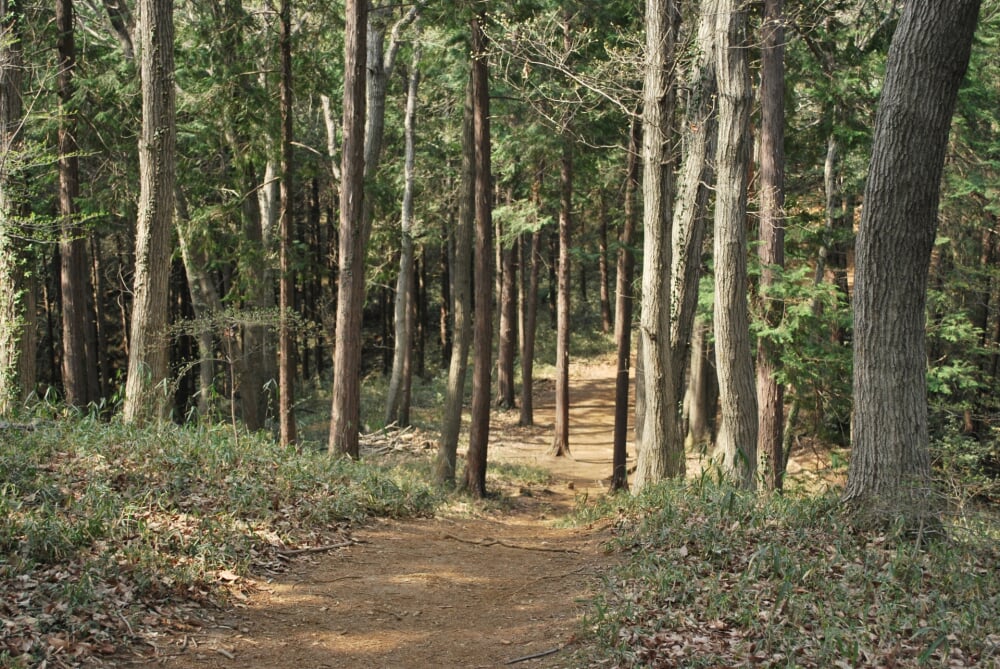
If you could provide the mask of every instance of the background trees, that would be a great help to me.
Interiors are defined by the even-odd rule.
[[[381,390],[392,359],[409,355],[414,400],[452,365],[441,477],[453,478],[466,388],[462,331],[468,326],[497,328],[497,401],[532,424],[536,370],[558,366],[559,425],[553,426],[553,445],[568,445],[569,355],[615,324],[622,398],[627,397],[632,336],[641,341],[645,409],[636,487],[683,470],[685,428],[728,454],[723,465],[749,486],[755,473],[751,454],[753,365],[769,398],[762,423],[773,487],[789,449],[806,444],[850,445],[854,241],[872,138],[870,125],[901,6],[880,2],[654,3],[641,12],[634,3],[502,2],[482,20],[492,146],[479,197],[496,202],[488,256],[499,259],[497,281],[468,304],[463,299],[488,267],[484,254],[468,268],[462,223],[470,212],[463,174],[463,111],[471,59],[469,19],[480,7],[428,1],[412,6],[298,3],[290,23],[255,0],[198,3],[175,9],[174,74],[177,148],[141,158],[143,57],[161,52],[137,48],[145,5],[60,1],[57,26],[41,19],[51,7],[33,1],[8,7],[0,90],[5,142],[0,172],[0,275],[6,295],[1,362],[8,410],[45,394],[111,416],[122,406],[127,417],[153,406],[131,385],[141,378],[158,384],[159,415],[232,422],[237,428],[279,430],[279,419],[322,398],[333,410],[327,443],[332,452],[358,455],[357,435],[403,417]],[[996,44],[980,37],[947,143],[939,233],[931,248],[925,324],[928,347],[910,375],[926,374],[930,399],[928,442],[936,459],[961,452],[966,468],[988,479],[995,465],[1000,326],[996,195],[997,109]],[[177,162],[175,185],[142,190],[142,169]],[[161,242],[158,271],[147,270],[147,223],[155,212]],[[645,165],[629,167],[634,126],[644,118]],[[627,437],[623,398],[614,467],[621,486]],[[646,250],[638,286],[627,264],[641,242]],[[744,237],[757,232],[774,241],[759,258]],[[298,436],[313,441],[323,419],[303,419]],[[473,360],[494,366],[492,346],[480,341]],[[785,130],[784,207],[780,195],[780,131]],[[420,94],[407,96],[413,78],[419,54]],[[643,206],[646,218],[632,230],[634,206]],[[608,285],[622,304],[611,319]],[[783,44],[786,72],[771,71]],[[996,12],[989,11],[982,35],[996,29]],[[634,317],[626,308],[632,295],[644,302]],[[719,416],[710,400],[716,384],[723,403]],[[421,121],[407,142],[406,118]],[[156,307],[144,296],[155,277]],[[776,235],[785,234],[783,270]],[[637,178],[647,190],[632,203]],[[491,390],[480,368],[480,393]]]

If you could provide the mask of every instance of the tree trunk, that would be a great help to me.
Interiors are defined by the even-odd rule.
[[[520,339],[521,372],[522,382],[519,426],[530,426],[534,424],[533,415],[533,372],[535,349],[537,318],[541,244],[541,231],[537,229],[529,235],[525,232],[520,241],[521,251],[522,280],[523,295],[521,301],[521,335]],[[534,193],[533,198],[538,205],[538,193]],[[540,173],[536,185],[540,188]]]
[[[489,115],[490,105],[486,45],[486,37],[480,24],[484,17],[477,16],[471,20],[473,61],[472,72],[474,143],[475,147],[475,212],[476,226],[475,318],[474,341],[475,355],[473,377],[472,411],[467,459],[463,485],[475,498],[483,498],[486,493],[486,477],[490,416],[490,388],[492,337],[492,248],[491,153]]]
[[[715,61],[717,56],[715,25],[718,0],[705,0],[700,7],[697,40],[697,57],[692,65],[685,91],[685,116],[681,132],[681,138],[684,160],[679,176],[678,194],[673,214],[671,292],[673,299],[670,338],[672,362],[672,381],[677,399],[685,395],[685,374],[690,356],[690,344],[697,305],[709,195],[714,179],[714,157],[718,132]]]
[[[675,92],[673,74],[678,12],[673,0],[646,0],[646,58],[643,94],[643,219],[644,236],[641,317],[640,328],[641,381],[644,386],[644,405],[641,417],[637,409],[637,419],[642,421],[641,428],[637,427],[637,460],[634,484],[636,490],[667,477],[683,476],[685,466],[679,426],[670,350],[671,276],[671,199],[673,194],[671,149]]]
[[[79,196],[79,165],[76,140],[77,115],[73,107],[75,63],[74,13],[72,0],[56,0],[56,22],[59,59],[57,78],[60,110],[59,145],[59,193],[61,224],[60,252],[61,262],[62,329],[63,360],[62,373],[66,404],[82,408],[95,399],[89,391],[89,381],[97,376],[97,369],[87,369],[88,351],[86,328],[93,318],[87,313],[88,278],[86,252],[86,238],[76,224],[77,207],[76,201]]]
[[[420,50],[419,43],[415,46],[408,86],[404,124],[405,146],[404,175],[404,192],[402,201],[400,267],[397,279],[394,309],[395,320],[394,353],[392,371],[387,392],[385,420],[386,425],[394,423],[401,427],[407,426],[408,422],[401,414],[401,408],[404,404],[403,391],[408,382],[405,378],[406,372],[412,372],[412,367],[408,359],[411,355],[414,330],[414,245],[412,230],[414,214],[413,207],[415,141],[414,125],[416,112],[417,96],[420,75],[419,68]]]
[[[168,394],[162,386],[167,382],[167,322],[170,233],[174,212],[174,195],[176,144],[173,39],[173,0],[139,0],[139,40],[142,98],[142,129],[139,144],[140,182],[133,293],[134,297],[130,333],[130,348],[123,415],[126,422],[134,423],[166,416]]]
[[[563,135],[563,152],[560,165],[560,180],[559,253],[557,306],[556,361],[554,437],[550,452],[554,456],[570,455],[569,430],[569,372],[570,314],[570,245],[572,218],[572,188],[573,184],[572,161],[572,148],[568,132]]]
[[[711,420],[714,415],[715,403],[713,389],[713,371],[711,366],[712,350],[707,340],[710,324],[701,319],[696,319],[693,331],[690,354],[690,371],[683,404],[685,408],[687,432],[685,442],[686,448],[692,449],[708,444],[711,440]]]
[[[296,365],[293,349],[293,334],[288,312],[293,308],[294,276],[291,257],[293,241],[292,203],[293,183],[292,151],[293,131],[292,119],[293,105],[291,44],[291,0],[281,0],[280,9],[281,120],[280,245],[279,348],[279,428],[281,445],[288,446],[297,442],[297,430],[294,412],[294,389]]]
[[[610,302],[608,256],[608,211],[606,199],[602,191],[600,196],[599,211],[598,263],[600,286],[599,294],[602,323],[602,333],[606,334],[610,333],[613,325]]]
[[[475,211],[475,139],[473,129],[473,93],[471,83],[467,88],[462,130],[462,149],[461,180],[459,191],[457,225],[454,233],[455,241],[454,259],[452,265],[453,287],[452,294],[453,298],[454,346],[450,362],[441,433],[435,467],[435,479],[441,483],[453,483],[455,478],[457,445],[460,430],[471,326],[471,299],[472,241]]]
[[[766,0],[762,30],[761,75],[760,105],[761,109],[760,162],[760,222],[758,254],[761,266],[759,289],[763,305],[763,317],[769,328],[779,327],[782,316],[781,302],[772,298],[769,293],[780,280],[778,273],[784,266],[784,0]],[[758,339],[757,360],[757,388],[759,411],[758,455],[765,484],[771,490],[781,490],[785,467],[783,446],[784,388],[775,376],[780,370],[780,354],[774,342],[764,336]]]
[[[955,0],[949,3],[915,0],[906,4],[892,41],[886,67],[886,75],[876,119],[871,161],[857,243],[854,326],[854,398],[853,449],[843,501],[868,514],[901,515],[918,522],[928,513],[930,463],[927,413],[925,321],[926,291],[930,258],[936,232],[941,176],[952,115],[960,83],[967,68],[980,0]]]
[[[615,418],[613,438],[613,468],[610,489],[615,491],[628,489],[627,465],[627,438],[629,395],[629,373],[631,352],[634,264],[633,246],[637,219],[636,193],[639,183],[639,173],[641,134],[641,125],[633,119],[629,137],[625,188],[624,219],[619,240],[620,244],[617,261],[615,332],[617,356],[617,368],[615,398]]]
[[[359,458],[361,325],[364,294],[364,244],[363,223],[365,160],[366,66],[367,0],[345,0],[345,41],[343,119],[339,244],[339,274],[334,345],[333,380],[329,451]]]
[[[736,484],[748,489],[755,487],[757,459],[757,402],[750,342],[747,297],[747,259],[746,210],[749,157],[749,123],[751,95],[747,61],[747,11],[739,0],[720,0],[717,22],[718,55],[717,66],[719,97],[719,137],[716,158],[717,174],[714,247],[716,280],[714,314],[717,368],[720,388],[721,422],[717,443],[722,471]]]
[[[14,222],[19,215],[24,194],[19,191],[17,174],[21,164],[23,111],[22,98],[23,56],[21,40],[21,25],[22,17],[20,5],[12,0],[0,0],[0,157],[0,239],[0,293],[3,297],[0,309],[0,415],[9,415],[33,389],[35,384],[35,351],[36,345],[34,292],[31,280],[24,269],[22,235]]]
[[[506,410],[513,409],[515,405],[515,394],[514,373],[515,367],[517,308],[516,282],[517,278],[514,242],[504,240],[498,236],[499,257],[501,262],[499,303],[500,309],[497,371],[498,377],[498,387],[497,406]]]

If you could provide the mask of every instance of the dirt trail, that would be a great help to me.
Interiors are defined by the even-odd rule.
[[[155,655],[125,666],[164,666],[176,669],[245,667],[310,669],[323,667],[354,668],[497,667],[526,656],[562,649],[542,657],[515,663],[517,667],[570,667],[580,663],[571,657],[573,635],[590,596],[600,584],[600,574],[614,559],[601,549],[610,534],[606,527],[558,528],[557,523],[580,497],[603,493],[602,479],[610,475],[613,420],[614,366],[605,365],[577,366],[571,386],[570,440],[573,458],[546,456],[553,422],[550,388],[540,388],[535,428],[518,428],[516,412],[494,417],[491,433],[490,461],[526,462],[550,468],[557,480],[547,486],[516,489],[499,510],[485,511],[472,507],[454,508],[428,520],[378,522],[356,532],[359,544],[298,560],[289,573],[272,582],[264,582],[245,605],[188,636],[163,640]]]

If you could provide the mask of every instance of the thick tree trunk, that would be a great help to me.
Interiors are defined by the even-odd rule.
[[[174,190],[176,149],[174,64],[173,51],[173,0],[139,0],[139,39],[141,59],[142,129],[139,144],[140,182],[133,293],[134,297],[130,333],[130,349],[123,415],[126,422],[141,422],[150,418],[165,418],[169,394],[163,386],[167,381],[167,322],[170,233],[174,212]]]
[[[757,459],[757,401],[750,341],[747,296],[747,259],[746,210],[749,157],[749,125],[751,94],[747,60],[747,11],[740,0],[720,0],[717,22],[718,55],[717,66],[719,97],[719,138],[716,157],[717,175],[714,248],[716,280],[714,314],[717,365],[720,389],[721,421],[717,444],[721,469],[735,483],[750,490],[755,486]]]
[[[395,325],[393,367],[387,392],[385,420],[386,425],[394,423],[401,427],[408,426],[408,418],[402,416],[401,407],[410,403],[404,398],[404,391],[409,382],[406,376],[412,372],[411,356],[414,330],[415,291],[414,286],[414,241],[412,237],[415,146],[415,134],[414,125],[416,113],[417,93],[420,76],[419,68],[420,50],[419,44],[415,47],[409,79],[404,124],[405,146],[404,173],[404,189],[401,216],[401,236],[400,267],[397,279],[394,309]]]
[[[0,296],[0,415],[9,415],[33,389],[35,384],[35,351],[36,345],[34,288],[23,267],[21,235],[14,222],[19,215],[23,194],[18,191],[16,174],[21,161],[23,109],[22,100],[23,58],[20,23],[22,19],[20,4],[10,0],[0,0],[0,154],[3,158],[0,162]]]
[[[66,404],[80,408],[97,399],[90,392],[90,381],[97,377],[97,369],[88,369],[88,349],[86,329],[92,319],[87,309],[88,279],[85,235],[76,225],[77,206],[76,201],[79,196],[79,165],[76,140],[77,115],[73,107],[75,65],[74,16],[72,0],[57,0],[55,13],[58,35],[59,66],[57,75],[60,110],[59,145],[59,194],[61,222],[60,254],[61,260],[62,330],[63,359],[62,373]]]
[[[930,467],[926,385],[925,311],[928,269],[936,232],[942,168],[957,91],[967,68],[980,0],[955,0],[945,3],[928,0],[915,0],[906,4],[892,41],[875,126],[872,155],[865,192],[865,204],[857,240],[854,327],[854,395],[853,450],[843,500],[867,514],[881,512],[919,522],[928,511]]]
[[[459,190],[457,223],[454,235],[455,241],[454,259],[452,264],[454,349],[450,361],[440,440],[435,466],[435,479],[441,483],[453,483],[455,479],[457,446],[460,429],[472,321],[471,306],[472,243],[475,209],[475,141],[473,129],[473,108],[471,81],[467,89],[462,130],[462,151],[461,180]]]
[[[711,365],[712,351],[707,339],[710,324],[700,319],[696,319],[691,342],[690,359],[690,370],[683,404],[686,416],[685,421],[687,428],[685,443],[686,448],[693,449],[706,446],[711,440],[711,421],[715,412],[714,373]]]
[[[570,455],[569,433],[569,372],[570,314],[570,243],[572,219],[572,190],[573,184],[572,161],[572,147],[567,133],[563,138],[563,153],[560,165],[560,178],[559,255],[557,309],[556,358],[554,437],[550,452],[554,456]]]
[[[471,20],[473,63],[472,67],[473,117],[475,156],[475,257],[476,263],[475,284],[475,307],[473,391],[469,443],[463,487],[477,498],[485,498],[488,442],[489,438],[492,341],[492,292],[493,265],[491,235],[493,228],[492,217],[491,148],[489,111],[490,107],[486,44],[486,37],[481,26],[482,16]]]
[[[361,320],[364,295],[364,253],[365,249],[363,228],[365,158],[366,66],[367,0],[345,0],[345,42],[342,152],[339,245],[339,274],[334,349],[332,401],[330,431],[328,448],[331,453],[345,454],[355,458],[359,457]]]
[[[620,244],[617,261],[615,331],[617,358],[617,368],[615,392],[615,418],[613,438],[613,465],[610,489],[616,491],[628,489],[627,465],[627,440],[629,397],[629,377],[631,350],[634,270],[635,264],[633,249],[637,219],[636,196],[639,180],[641,125],[634,119],[631,126],[628,146],[625,191],[624,218],[619,239]]]
[[[676,389],[673,383],[672,358],[670,350],[671,276],[671,200],[673,193],[671,144],[675,92],[673,76],[677,21],[679,17],[674,0],[646,0],[646,60],[643,93],[643,214],[644,244],[640,333],[641,376],[636,379],[644,384],[644,407],[637,419],[642,421],[642,427],[637,429],[637,460],[634,484],[635,490],[668,477],[683,476],[685,468],[682,439],[679,431]]]
[[[292,183],[293,100],[291,46],[291,0],[281,0],[280,9],[281,112],[280,255],[279,338],[279,424],[280,444],[287,446],[297,442],[297,428],[293,409],[296,364],[293,348],[293,334],[289,316],[294,296],[294,275],[292,267],[293,222]]]
[[[762,35],[760,106],[761,110],[760,159],[760,224],[758,253],[761,265],[760,290],[763,306],[763,318],[770,328],[778,327],[782,317],[781,303],[767,295],[779,281],[776,270],[784,268],[784,0],[765,0]],[[758,455],[765,484],[771,490],[781,490],[785,468],[783,444],[784,410],[784,386],[775,378],[780,369],[780,354],[775,344],[766,338],[759,338],[757,353],[757,388],[759,411]]]

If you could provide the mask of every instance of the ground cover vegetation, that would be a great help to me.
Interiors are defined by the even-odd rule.
[[[130,606],[172,594],[212,600],[230,574],[278,562],[282,551],[336,540],[340,524],[369,516],[424,514],[456,480],[486,495],[490,410],[519,408],[521,425],[532,425],[532,380],[555,376],[557,413],[552,446],[569,453],[567,367],[616,338],[623,422],[634,382],[639,469],[625,477],[625,424],[616,433],[617,488],[653,486],[647,502],[621,502],[644,547],[666,522],[689,543],[637,552],[636,571],[690,583],[717,569],[717,596],[741,608],[739,633],[762,639],[762,648],[724,649],[714,642],[738,626],[723,617],[707,618],[712,658],[821,665],[841,651],[849,662],[990,662],[995,649],[996,592],[978,573],[996,531],[990,520],[955,521],[956,511],[995,505],[1000,491],[1000,173],[1000,4],[957,0],[954,27],[935,37],[947,58],[929,58],[922,78],[905,69],[932,50],[909,41],[935,4],[916,0],[560,2],[285,2],[57,1],[56,12],[38,0],[0,1],[0,383],[4,660],[102,652],[144,625]],[[692,449],[714,462],[708,470],[745,488],[781,489],[788,454],[814,449],[851,468],[845,498],[877,519],[838,514],[832,497],[794,491],[759,502],[722,486],[657,487],[663,477],[681,477]],[[793,634],[775,614],[798,614],[795,582],[761,570],[784,561],[795,578],[814,583],[871,598],[867,627],[825,619],[824,635],[795,646],[774,635]],[[666,598],[632,602],[614,585],[598,629],[618,635],[621,662],[670,664],[675,640],[660,620]],[[427,433],[438,460],[416,472],[322,457],[319,446],[357,458],[364,434],[411,426]],[[887,160],[905,153],[892,120],[929,124],[926,106],[937,125],[910,128],[937,152],[884,169]],[[921,248],[876,237],[913,203]],[[872,335],[874,322],[907,312],[905,333]],[[805,518],[815,518],[830,550],[807,546]],[[754,604],[721,582],[761,580]],[[468,473],[456,472],[458,442],[476,442]],[[91,602],[117,597],[114,614],[95,619]],[[965,577],[947,577],[947,556],[970,567]],[[909,606],[900,600],[905,585],[927,595]],[[864,302],[892,292],[899,310]],[[979,587],[983,602],[949,618]],[[880,635],[897,622],[913,632],[905,638]],[[704,518],[720,532],[702,536],[692,518]],[[774,528],[788,545],[759,543]],[[903,369],[906,382],[874,384]],[[761,398],[745,387],[756,369]],[[888,201],[921,177],[930,182]]]

